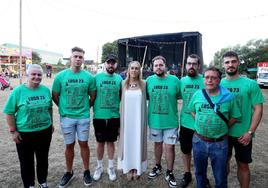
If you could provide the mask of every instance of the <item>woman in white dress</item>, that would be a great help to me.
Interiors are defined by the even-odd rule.
[[[118,156],[118,169],[122,169],[124,174],[127,174],[127,180],[137,179],[142,173],[146,171],[147,167],[147,119],[145,82],[141,78],[141,67],[139,61],[133,61],[129,63],[126,79],[122,83],[122,93],[120,113],[121,124],[120,127],[120,134]]]

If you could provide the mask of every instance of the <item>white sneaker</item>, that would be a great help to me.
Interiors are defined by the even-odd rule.
[[[93,177],[94,180],[97,181],[101,178],[103,172],[103,168],[101,165],[99,168],[98,166],[95,170]]]
[[[107,172],[109,176],[109,180],[111,181],[115,181],[116,179],[116,175],[115,171],[113,167],[109,168],[107,168]]]

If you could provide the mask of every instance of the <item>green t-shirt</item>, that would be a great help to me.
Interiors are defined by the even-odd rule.
[[[31,89],[22,84],[14,89],[10,94],[5,105],[3,109],[3,113],[7,114],[14,115],[15,119],[16,127],[17,131],[22,132],[30,132],[39,131],[48,128],[52,124],[50,115],[49,111],[52,107],[52,103],[50,90],[46,86],[42,85],[35,89]]]
[[[104,119],[119,118],[120,116],[119,111],[120,99],[121,83],[122,79],[121,76],[115,73],[112,75],[103,72],[98,74],[95,77],[95,81],[97,90],[96,99],[95,99],[93,111],[94,111],[94,119]]]
[[[193,78],[188,76],[184,77],[181,79],[180,90],[180,94],[183,101],[181,110],[180,115],[180,125],[187,128],[194,130],[194,124],[195,122],[193,116],[192,116],[190,111],[188,108],[189,103],[191,98],[196,91],[204,88],[203,78],[202,75],[198,75],[198,76]]]
[[[148,118],[148,123],[150,128],[157,129],[161,129],[178,128],[178,105],[177,101],[179,97],[179,92],[180,82],[178,78],[172,75],[168,75],[164,78],[159,78],[156,74],[148,77],[146,82],[147,84],[147,93],[149,97]]]
[[[225,87],[235,95],[242,117],[231,127],[229,131],[229,135],[235,137],[239,137],[249,130],[251,122],[252,114],[253,113],[252,108],[254,105],[263,103],[264,102],[264,98],[260,89],[256,81],[243,77],[239,77],[238,79],[234,80],[227,80],[226,78],[222,79],[221,84],[221,85]]]
[[[196,132],[206,137],[211,138],[218,138],[227,134],[228,132],[228,127],[224,121],[219,117],[211,107],[204,96],[201,89],[195,92],[195,93],[190,101],[189,106],[188,106],[191,111],[195,113],[195,128]],[[241,117],[241,115],[237,104],[234,98],[233,100],[219,104],[218,107],[219,111],[228,119],[233,118],[237,118]],[[214,103],[219,99],[220,95],[216,95],[218,96],[210,96],[212,102]]]
[[[71,69],[66,69],[57,74],[54,80],[52,87],[52,91],[59,94],[59,114],[63,117],[67,117],[77,119],[88,118],[90,117],[90,113],[89,94],[91,91],[95,91],[94,77],[87,71],[83,70],[77,73],[72,72]]]

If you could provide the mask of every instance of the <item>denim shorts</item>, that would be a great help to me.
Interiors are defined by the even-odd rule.
[[[76,138],[76,134],[79,141],[88,141],[89,137],[90,125],[90,119],[88,118],[80,119],[76,119],[65,117],[60,117],[60,122],[62,134],[64,138],[64,143],[66,144],[70,144],[74,143]]]
[[[166,144],[175,145],[178,141],[178,128],[164,129],[154,129],[150,128],[149,133],[149,137],[151,141],[156,142],[164,142]]]

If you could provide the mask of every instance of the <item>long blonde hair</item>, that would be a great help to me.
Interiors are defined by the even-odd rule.
[[[125,89],[129,89],[130,79],[130,69],[131,65],[135,63],[138,64],[140,72],[139,73],[138,78],[138,82],[141,90],[144,91],[145,87],[144,89],[145,85],[143,80],[142,82],[141,76],[142,78],[141,73],[142,75],[141,64],[137,61],[131,61],[128,66],[127,72],[126,75],[126,81],[125,79],[124,87]]]

